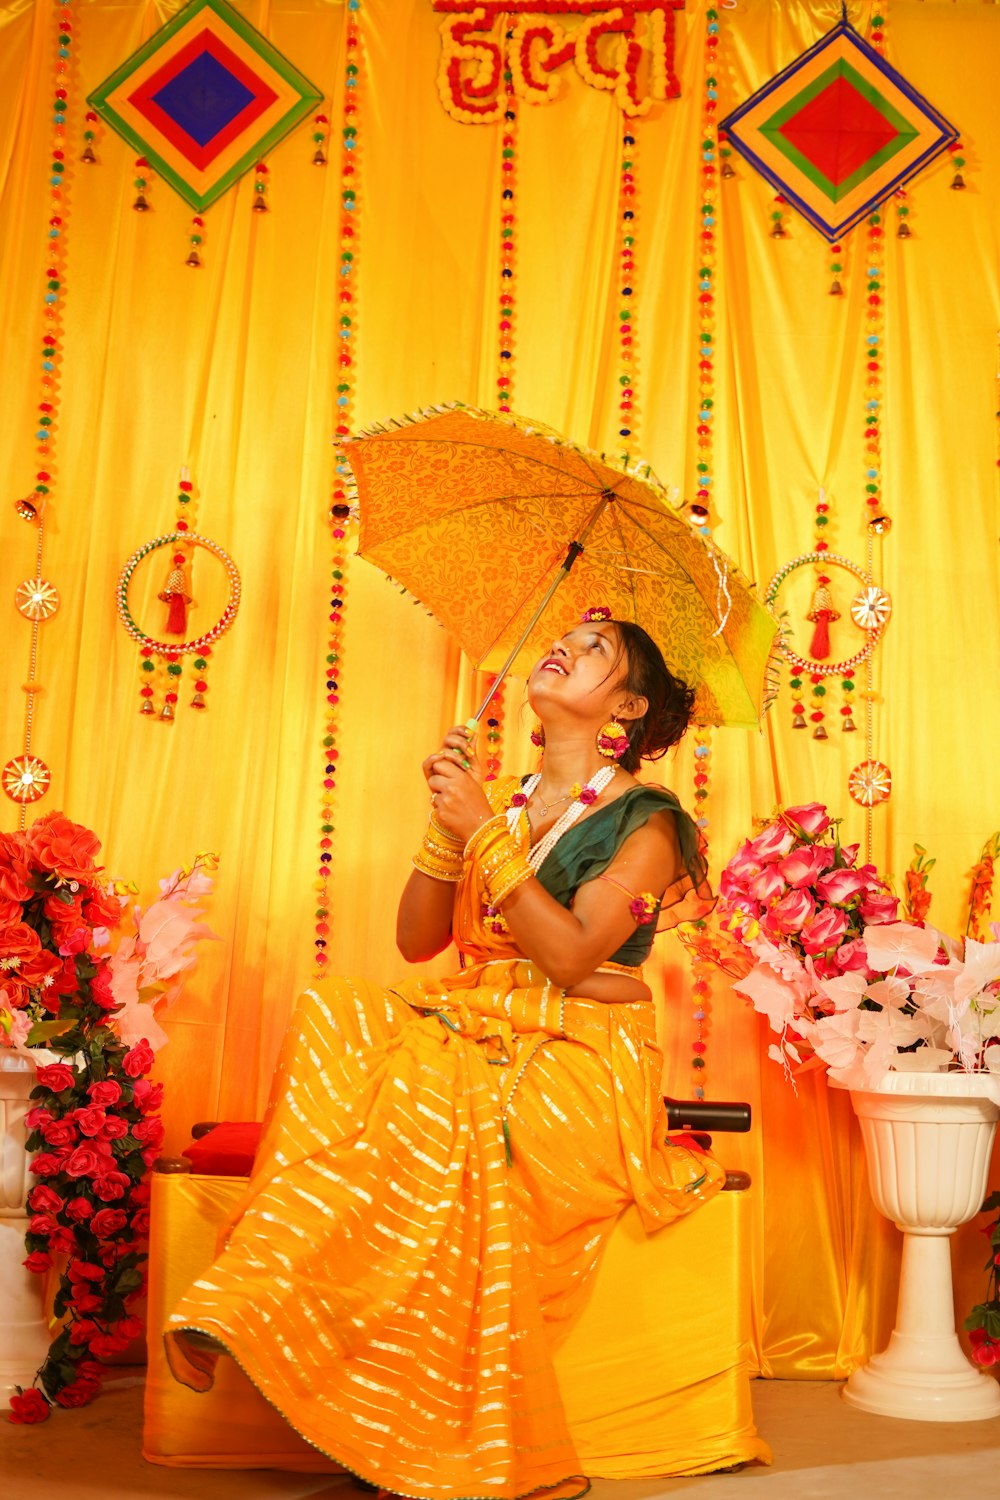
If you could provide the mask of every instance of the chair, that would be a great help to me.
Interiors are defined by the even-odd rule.
[[[610,1236],[589,1299],[553,1357],[570,1429],[584,1470],[595,1479],[698,1474],[771,1458],[766,1444],[756,1435],[751,1408],[749,1376],[748,1176],[730,1173],[726,1191],[688,1217],[648,1237],[634,1208],[625,1211]],[[245,1178],[189,1171],[190,1162],[165,1161],[153,1175],[149,1281],[149,1359],[146,1388],[143,1452],[148,1461],[174,1467],[269,1468],[336,1473],[337,1465],[302,1441],[256,1390],[231,1358],[219,1361],[214,1388],[201,1395],[172,1380],[160,1336],[172,1308],[214,1256],[219,1228],[245,1188]]]

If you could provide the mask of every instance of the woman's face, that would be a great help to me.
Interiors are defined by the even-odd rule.
[[[593,622],[576,627],[554,642],[550,650],[533,668],[528,680],[528,696],[533,708],[543,717],[546,706],[561,705],[589,715],[608,717],[621,703],[623,686],[627,671],[618,630],[613,622]]]

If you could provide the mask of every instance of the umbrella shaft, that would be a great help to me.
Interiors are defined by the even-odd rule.
[[[565,580],[577,558],[584,550],[583,541],[590,533],[598,518],[613,497],[613,492],[602,492],[600,499],[582,529],[579,536],[568,543],[566,557],[497,675],[487,695],[467,725],[471,729],[478,724],[493,698],[497,690],[560,584]]]

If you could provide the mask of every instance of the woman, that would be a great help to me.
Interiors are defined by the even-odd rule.
[[[670,675],[646,633],[599,610],[559,640],[531,674],[527,694],[543,728],[545,751],[540,774],[484,785],[467,729],[453,729],[423,767],[432,802],[430,823],[399,907],[397,938],[406,959],[422,963],[455,942],[463,969],[445,980],[417,979],[391,991],[361,981],[333,980],[305,993],[285,1042],[253,1176],[221,1256],[172,1314],[165,1337],[175,1375],[205,1389],[220,1350],[229,1352],[300,1434],[365,1481],[417,1499],[585,1493],[550,1362],[551,1342],[578,1306],[616,1217],[633,1200],[650,1231],[689,1211],[719,1190],[725,1174],[710,1158],[667,1142],[650,994],[639,969],[661,915],[709,898],[695,830],[671,793],[638,783],[633,770],[677,741],[687,725],[693,694]]]

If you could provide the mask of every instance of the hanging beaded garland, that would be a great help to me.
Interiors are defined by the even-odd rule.
[[[622,146],[620,165],[618,275],[620,300],[618,314],[619,353],[618,392],[618,435],[622,442],[622,461],[627,464],[633,446],[637,415],[635,348],[637,303],[635,299],[637,270],[635,259],[637,192],[636,188],[638,119],[623,114],[621,118]]]
[[[342,445],[351,430],[354,398],[353,349],[357,340],[357,218],[359,177],[358,94],[363,56],[358,18],[361,0],[348,0],[345,25],[345,58],[344,91],[340,123],[339,197],[340,205],[339,317],[338,334],[334,478],[329,515],[331,526],[331,588],[327,650],[324,662],[324,723],[320,746],[323,771],[320,800],[319,853],[314,889],[315,898],[313,975],[318,978],[326,972],[331,929],[331,881],[333,863],[334,803],[339,747],[340,676],[343,662],[343,632],[347,598],[349,542],[355,521],[345,488],[351,472]]]
[[[498,365],[496,381],[498,394],[498,410],[509,414],[513,397],[514,359],[513,341],[516,311],[515,275],[516,265],[517,164],[518,108],[512,85],[512,76],[509,64],[504,70],[505,105],[501,134],[500,186],[501,190],[500,219],[500,263]]]
[[[219,544],[192,531],[193,487],[185,467],[179,484],[178,517],[173,531],[145,542],[124,564],[117,584],[117,608],[121,624],[140,647],[140,713],[168,724],[175,720],[183,671],[182,657],[193,657],[192,707],[200,710],[206,707],[208,661],[215,643],[233,626],[239,607],[242,587],[237,566]],[[192,564],[196,549],[203,549],[221,563],[228,580],[228,600],[218,621],[208,630],[188,640],[188,611],[195,603],[192,591]],[[137,569],[144,560],[165,546],[174,548],[163,586],[157,597],[168,608],[164,639],[142,628],[135,618],[128,595]]]
[[[37,676],[41,627],[55,615],[60,602],[58,590],[42,576],[46,508],[50,502],[56,469],[56,446],[60,422],[60,344],[66,293],[66,252],[68,216],[66,143],[74,24],[69,0],[53,7],[51,140],[46,164],[49,212],[47,221],[42,304],[44,320],[34,438],[39,463],[32,492],[15,500],[14,511],[23,521],[36,527],[34,546],[34,575],[16,587],[14,601],[19,614],[30,622],[25,718],[21,754],[6,761],[1,778],[5,794],[20,805],[20,828],[25,827],[27,805],[42,798],[51,781],[50,769],[32,750],[36,701],[42,685]]]

